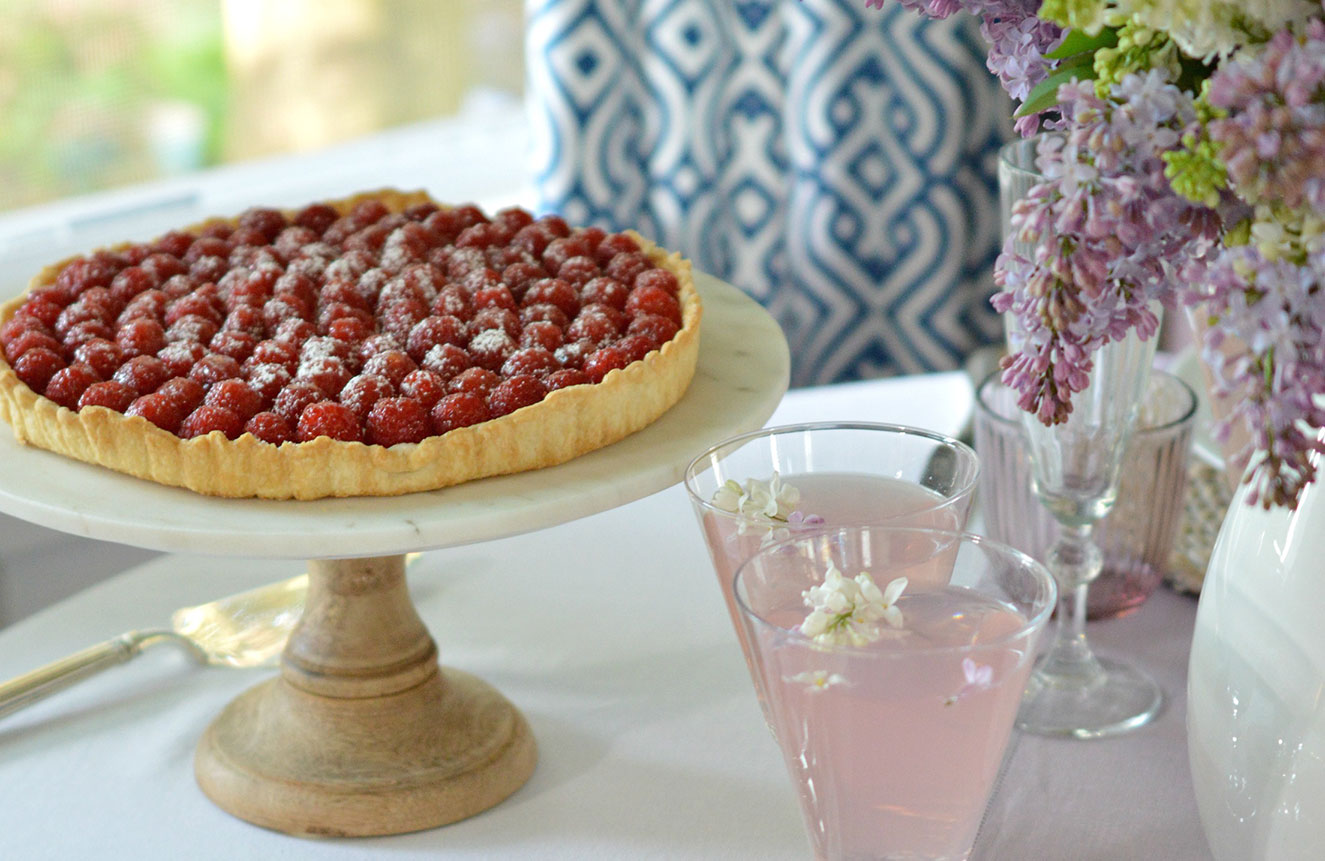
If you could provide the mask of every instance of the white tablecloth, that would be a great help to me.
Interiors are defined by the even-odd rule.
[[[539,743],[540,761],[530,782],[498,807],[458,824],[417,834],[358,840],[304,840],[250,826],[216,809],[193,784],[192,755],[197,738],[226,702],[273,671],[201,668],[166,646],[0,721],[0,858],[565,858],[804,858],[809,852],[790,782],[761,717],[686,495],[678,486],[620,508],[537,533],[426,554],[410,572],[411,589],[445,661],[497,685],[527,715]],[[1093,643],[1137,660],[1157,675],[1170,698],[1159,721],[1122,738],[1086,742],[1019,736],[974,853],[977,859],[1206,859],[1186,761],[1184,688],[1195,601],[1162,590],[1132,617],[1090,625]],[[168,555],[97,585],[0,632],[0,677],[8,677],[125,630],[164,623],[172,610],[298,572],[297,564]],[[964,376],[949,374],[791,392],[772,422],[847,418],[900,421],[953,432],[971,407]]]

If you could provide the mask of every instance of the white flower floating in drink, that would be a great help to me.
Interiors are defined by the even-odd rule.
[[[830,673],[824,670],[816,670],[803,672],[784,678],[786,682],[803,684],[807,692],[816,693],[824,691],[831,687],[842,685],[849,685],[845,677],[836,673]]]
[[[952,705],[967,696],[976,692],[987,690],[992,687],[993,673],[991,666],[977,664],[971,657],[965,657],[962,662],[962,668],[965,679],[965,683],[955,696],[948,697],[945,701],[945,705]]]
[[[824,524],[824,518],[796,510],[800,497],[799,489],[783,482],[776,470],[767,482],[752,478],[743,485],[730,478],[713,493],[712,504],[719,509],[730,513],[742,515],[743,519],[738,526],[738,535],[763,531],[763,545],[789,537],[793,532],[818,526]]]
[[[802,597],[811,611],[800,627],[801,633],[819,643],[826,645],[864,646],[879,639],[883,633],[877,623],[884,622],[889,628],[900,629],[903,623],[902,612],[895,604],[908,584],[906,577],[895,578],[881,591],[868,572],[862,572],[853,579],[848,579],[830,562],[824,582],[805,591]]]

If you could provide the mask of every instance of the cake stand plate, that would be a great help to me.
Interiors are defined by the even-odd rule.
[[[494,806],[524,784],[536,766],[536,746],[525,718],[501,693],[473,676],[438,664],[435,643],[411,602],[404,574],[406,552],[461,545],[543,528],[620,505],[676,483],[691,458],[724,437],[757,428],[772,414],[788,384],[789,360],[785,339],[776,324],[759,305],[731,286],[699,273],[695,280],[705,304],[697,374],[683,398],[657,421],[622,441],[555,467],[397,497],[286,501],[220,499],[148,482],[18,444],[8,430],[0,431],[0,511],[66,532],[166,551],[310,559],[306,608],[282,655],[280,676],[239,695],[208,727],[195,753],[195,774],[202,790],[223,809],[249,822],[293,834],[361,836],[401,833],[444,825]]]

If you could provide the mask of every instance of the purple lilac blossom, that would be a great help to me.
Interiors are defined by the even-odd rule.
[[[1073,394],[1086,388],[1094,351],[1135,331],[1146,339],[1158,329],[1155,303],[1172,305],[1179,295],[1177,274],[1196,275],[1218,238],[1219,222],[1207,209],[1175,194],[1163,176],[1162,152],[1176,145],[1181,132],[1196,119],[1191,97],[1170,83],[1160,69],[1127,76],[1112,89],[1110,102],[1099,99],[1091,82],[1070,82],[1059,90],[1065,131],[1041,141],[1036,162],[1046,179],[1015,205],[1010,233],[996,267],[995,281],[1003,290],[993,298],[996,310],[1014,313],[1023,339],[1018,352],[1004,359],[1004,381],[1019,392],[1019,405],[1049,425],[1067,420]],[[1022,252],[1034,248],[1033,260]]]
[[[1288,29],[1279,32],[1260,50],[1246,50],[1221,65],[1210,78],[1209,102],[1228,114],[1209,123],[1210,138],[1217,142],[1234,189],[1247,202],[1280,205],[1295,209],[1305,205],[1325,215],[1325,177],[1321,171],[1325,156],[1325,21],[1311,20],[1301,40]]]

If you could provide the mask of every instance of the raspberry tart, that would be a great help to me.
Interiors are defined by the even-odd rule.
[[[150,243],[122,245],[46,267],[20,297],[0,307],[0,412],[20,441],[152,481],[218,496],[310,499],[331,496],[391,495],[433,489],[493,475],[548,467],[609,444],[653,422],[680,398],[695,373],[701,309],[688,262],[636,234],[570,227],[557,215],[538,218],[516,207],[488,216],[473,206],[440,206],[424,193],[383,190],[288,211],[260,208],[163,235]]]

